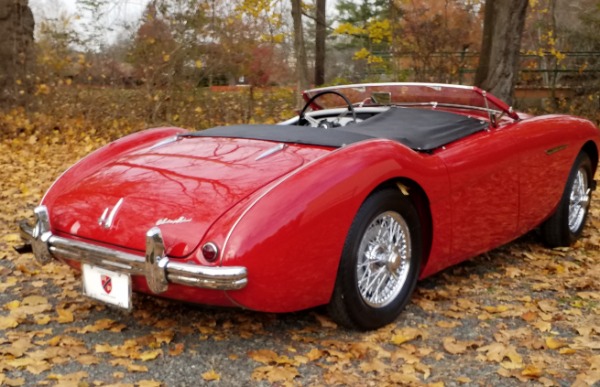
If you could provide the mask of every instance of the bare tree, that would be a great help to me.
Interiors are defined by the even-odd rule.
[[[296,64],[296,70],[299,89],[306,90],[309,84],[308,77],[308,71],[307,58],[304,40],[304,33],[302,21],[302,0],[291,0],[292,8],[292,13],[294,33],[294,45]]]
[[[326,51],[325,47],[326,39],[326,0],[316,0],[316,33],[315,56],[315,80],[314,78],[315,85],[321,85],[325,83],[325,56]]]
[[[485,4],[484,25],[480,60],[475,79],[475,85],[491,92],[508,103],[512,105],[519,64],[519,54],[528,4],[528,0],[487,0]]]

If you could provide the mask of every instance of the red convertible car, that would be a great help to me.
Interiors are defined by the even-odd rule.
[[[533,116],[516,112],[499,99],[475,87],[438,84],[387,83],[350,85],[309,90],[303,94],[307,104],[298,116],[278,125],[239,125],[192,132],[178,128],[158,128],[132,134],[95,151],[65,172],[50,188],[35,211],[35,225],[19,224],[25,244],[19,251],[32,251],[41,264],[56,258],[83,272],[84,293],[92,298],[130,309],[132,291],[197,303],[238,307],[267,312],[289,312],[326,304],[336,322],[359,329],[373,329],[395,321],[408,301],[418,279],[508,242],[539,226],[544,240],[549,246],[567,246],[580,236],[586,220],[598,159],[600,131],[588,120],[563,115]]]

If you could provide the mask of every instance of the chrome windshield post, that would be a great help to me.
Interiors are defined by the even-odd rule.
[[[145,256],[146,274],[147,283],[151,291],[157,294],[162,293],[167,290],[168,286],[166,267],[169,261],[165,255],[164,242],[160,229],[157,227],[152,227],[146,234],[146,252]]]
[[[489,105],[487,96],[487,92],[484,90],[482,90],[482,94],[484,99],[485,107],[488,113],[490,124],[493,128],[497,128],[497,121],[496,117],[493,113],[489,108]]]

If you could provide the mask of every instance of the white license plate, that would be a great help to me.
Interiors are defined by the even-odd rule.
[[[99,267],[86,264],[82,264],[83,291],[85,295],[112,305],[127,309],[131,309],[131,280],[130,275],[119,273]]]

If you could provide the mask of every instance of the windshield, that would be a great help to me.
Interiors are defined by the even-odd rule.
[[[439,106],[447,106],[488,110],[499,113],[505,113],[514,118],[519,118],[509,106],[492,95],[486,93],[480,89],[470,86],[424,83],[374,83],[372,84],[361,84],[337,86],[307,90],[303,93],[306,101],[318,93],[331,90],[340,92],[344,95],[356,106],[389,105],[417,106],[422,105]],[[318,98],[312,106],[315,110],[346,106],[343,99],[334,94],[327,94]]]

